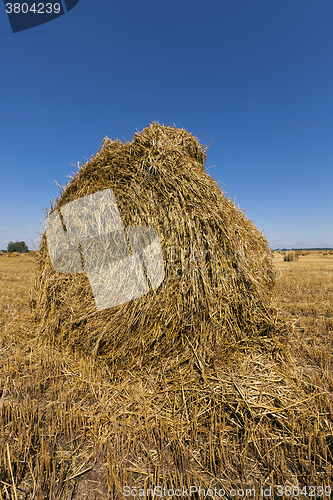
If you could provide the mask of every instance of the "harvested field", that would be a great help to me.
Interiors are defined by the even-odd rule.
[[[124,485],[196,485],[203,487],[218,485],[224,488],[285,484],[302,486],[330,484],[332,460],[332,362],[333,310],[331,298],[333,293],[333,258],[311,253],[292,266],[284,261],[276,263],[278,277],[275,301],[281,316],[293,322],[288,342],[290,360],[288,374],[282,359],[255,346],[239,346],[232,357],[207,373],[206,382],[197,377],[189,380],[181,370],[170,379],[163,379],[163,374],[130,374],[121,382],[112,382],[106,363],[87,360],[65,349],[59,350],[43,344],[36,344],[29,308],[28,290],[34,279],[34,257],[29,255],[11,259],[5,256],[0,260],[0,277],[7,291],[2,297],[1,375],[2,379],[1,412],[1,454],[0,476],[3,498],[12,498],[15,484],[17,498],[124,498],[121,492]]]

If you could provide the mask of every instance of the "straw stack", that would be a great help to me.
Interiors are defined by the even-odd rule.
[[[20,253],[15,251],[13,252],[9,252],[7,253],[8,257],[18,257],[23,254]]]
[[[293,251],[286,251],[284,254],[284,261],[289,262],[294,262],[299,260],[299,252]]]
[[[54,270],[51,263],[46,236],[44,232],[37,258],[37,277],[31,296],[31,305],[40,336],[49,341],[66,345],[90,355],[102,357],[115,370],[162,364],[166,370],[185,362],[201,370],[222,350],[247,340],[275,336],[277,325],[275,314],[270,305],[274,279],[270,251],[266,239],[224,193],[204,169],[207,151],[192,134],[182,129],[162,125],[155,122],[136,134],[131,142],[113,141],[105,137],[97,154],[84,164],[62,191],[52,207],[49,215],[69,203],[91,194],[112,188],[124,228],[135,226],[149,226],[155,230],[159,238],[164,262],[165,276],[159,287],[134,300],[103,310],[97,309],[87,274],[64,273]]]

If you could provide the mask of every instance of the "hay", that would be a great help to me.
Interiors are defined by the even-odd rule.
[[[17,257],[21,255],[21,253],[15,251],[13,252],[9,252],[7,253],[8,257]]]
[[[294,262],[299,260],[299,252],[293,251],[286,251],[284,254],[284,261],[289,262]]]
[[[112,188],[124,226],[150,226],[155,230],[160,241],[166,275],[161,285],[144,295],[129,302],[103,310],[97,309],[91,287],[86,273],[61,273],[52,268],[45,231],[37,258],[37,278],[31,294],[31,304],[40,337],[104,359],[115,372],[148,366],[161,365],[165,371],[186,362],[203,373],[206,364],[225,351],[248,341],[271,338],[278,332],[276,312],[270,307],[274,280],[270,251],[266,239],[223,192],[212,178],[205,172],[206,150],[193,135],[184,130],[154,123],[135,135],[132,142],[112,141],[105,137],[97,154],[84,164],[62,191],[50,210],[50,214],[69,203],[91,194]],[[101,204],[100,220],[108,215]]]

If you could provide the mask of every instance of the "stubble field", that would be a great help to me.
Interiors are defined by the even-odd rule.
[[[64,349],[60,351],[36,341],[35,328],[29,315],[29,289],[34,279],[34,254],[12,256],[0,255],[0,499],[85,499],[132,498],[152,485],[164,485],[171,490],[181,486],[197,485],[214,493],[204,498],[242,498],[229,492],[233,489],[241,491],[255,487],[256,498],[260,498],[258,485],[272,486],[272,498],[290,498],[288,488],[318,488],[304,491],[313,498],[329,498],[332,474],[333,450],[333,381],[332,377],[333,301],[333,256],[312,251],[295,262],[282,262],[275,252],[275,262],[277,281],[274,303],[289,325],[289,335],[281,349],[285,353],[284,361],[272,353],[269,363],[261,350],[242,348],[231,354],[203,381],[194,376],[190,386],[181,372],[171,380],[163,379],[163,374],[129,374],[124,380],[111,380],[107,365],[92,359],[84,359],[77,354]],[[291,364],[287,378],[279,370],[280,363]],[[285,486],[284,496],[278,494],[277,485]],[[193,488],[191,498],[203,498]],[[176,494],[167,495],[163,498],[176,498]]]

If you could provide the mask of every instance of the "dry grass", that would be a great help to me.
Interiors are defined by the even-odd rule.
[[[311,251],[300,257],[299,261],[290,267],[289,263],[276,261],[281,278],[277,280],[276,292],[277,296],[276,304],[280,307],[280,315],[290,315],[295,318],[294,334],[292,338],[294,356],[300,350],[303,361],[305,355],[312,358],[318,355],[317,349],[321,346],[322,353],[329,364],[331,359],[330,344],[333,333],[333,255],[324,255],[315,251]],[[308,345],[307,350],[304,345]]]
[[[81,357],[65,349],[61,351],[36,341],[28,307],[28,289],[34,278],[34,256],[20,256],[14,259],[2,256],[0,260],[1,291],[2,295],[1,382],[2,391],[0,478],[2,486],[2,498],[56,499],[125,498],[121,492],[124,485],[194,485],[244,488],[261,484],[330,485],[333,446],[332,431],[332,386],[333,257],[311,253],[294,263],[277,262],[277,294],[274,302],[282,315],[294,322],[288,341],[291,359],[286,367],[287,353],[255,345],[238,345],[234,352],[227,352],[216,361],[214,369],[207,369],[206,381],[194,373],[192,381],[180,368],[170,380],[160,371],[129,374],[122,381],[114,381],[106,364]]]

